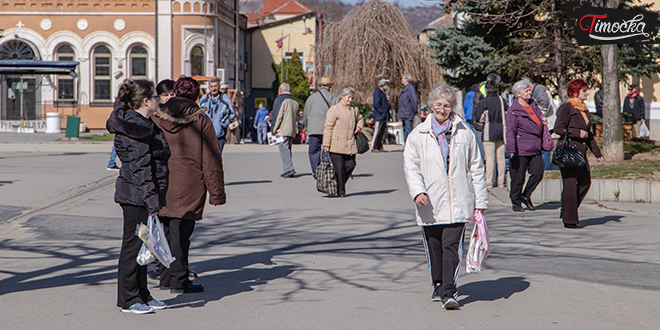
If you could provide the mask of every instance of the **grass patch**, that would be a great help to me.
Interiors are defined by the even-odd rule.
[[[107,133],[106,134],[100,135],[93,135],[81,136],[80,135],[79,140],[84,141],[114,141],[114,136],[116,135]]]
[[[628,141],[624,141],[624,153],[628,153],[632,155],[648,152],[655,151],[660,151],[660,146],[652,143],[644,142]]]
[[[656,181],[660,175],[660,162],[649,160],[629,160],[621,163],[611,164],[600,164],[596,165],[591,162],[591,179],[614,179],[637,180],[641,180]],[[556,170],[554,171],[545,171],[544,175],[544,179],[561,179],[561,175],[560,171]]]

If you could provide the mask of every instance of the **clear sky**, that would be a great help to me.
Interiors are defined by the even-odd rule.
[[[442,1],[427,0],[423,1],[419,0],[398,0],[399,4],[401,7],[422,6],[424,5],[429,6]],[[342,0],[340,1],[349,4],[354,4],[360,1],[361,0]],[[397,0],[382,0],[392,3],[396,1]],[[363,1],[366,2],[366,0]]]

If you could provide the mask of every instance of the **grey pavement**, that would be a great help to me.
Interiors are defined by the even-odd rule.
[[[3,313],[0,329],[84,329],[159,328],[280,329],[414,329],[422,328],[549,329],[655,329],[660,319],[656,310],[660,303],[660,224],[656,213],[618,211],[596,204],[583,205],[580,211],[582,230],[563,229],[557,203],[542,204],[537,212],[512,213],[505,189],[492,189],[487,218],[492,249],[481,274],[466,274],[463,263],[458,281],[460,310],[446,311],[430,301],[431,285],[419,229],[414,222],[414,209],[403,178],[400,147],[387,146],[389,153],[359,155],[354,178],[347,183],[347,198],[328,198],[316,191],[304,146],[293,146],[297,176],[291,180],[278,177],[282,170],[277,147],[255,145],[228,145],[225,150],[227,205],[207,208],[204,219],[197,223],[191,249],[190,266],[201,276],[195,281],[205,286],[205,293],[174,295],[156,288],[157,282],[150,280],[151,294],[171,307],[150,315],[123,314],[116,306],[117,260],[121,241],[122,211],[113,201],[115,172],[106,171],[111,143],[38,142],[18,143],[0,143],[0,303]]]

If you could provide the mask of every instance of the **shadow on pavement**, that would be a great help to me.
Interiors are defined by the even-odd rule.
[[[596,225],[601,225],[605,224],[609,222],[621,222],[622,217],[624,216],[605,216],[603,217],[590,219],[582,220],[580,222],[580,227],[584,227]]]
[[[385,190],[369,191],[358,192],[354,193],[346,194],[346,197],[362,195],[370,195],[387,194],[391,193],[398,190],[399,189],[389,189]]]
[[[536,205],[536,209],[541,210],[556,210],[561,208],[561,204],[560,203],[552,202],[547,202],[547,203]]]
[[[529,288],[530,284],[524,277],[507,277],[494,280],[473,282],[462,285],[457,289],[460,296],[468,296],[459,301],[460,305],[463,306],[478,301],[494,301],[500,299],[507,299],[516,293],[519,293]]]
[[[353,174],[352,177],[372,177],[373,175],[373,173],[363,173],[359,174]]]
[[[274,181],[270,180],[259,180],[257,181],[243,181],[229,182],[225,183],[225,186],[238,185],[256,184],[265,183],[271,183]]]

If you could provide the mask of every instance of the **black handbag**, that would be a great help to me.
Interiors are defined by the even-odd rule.
[[[369,150],[369,142],[365,135],[362,132],[355,134],[355,138],[357,146],[358,152],[359,154],[363,154]]]
[[[557,142],[557,146],[554,150],[552,157],[552,163],[556,165],[561,168],[567,167],[572,168],[582,167],[586,166],[586,160],[584,154],[579,151],[571,139],[568,138],[568,132],[566,131],[561,139]]]

